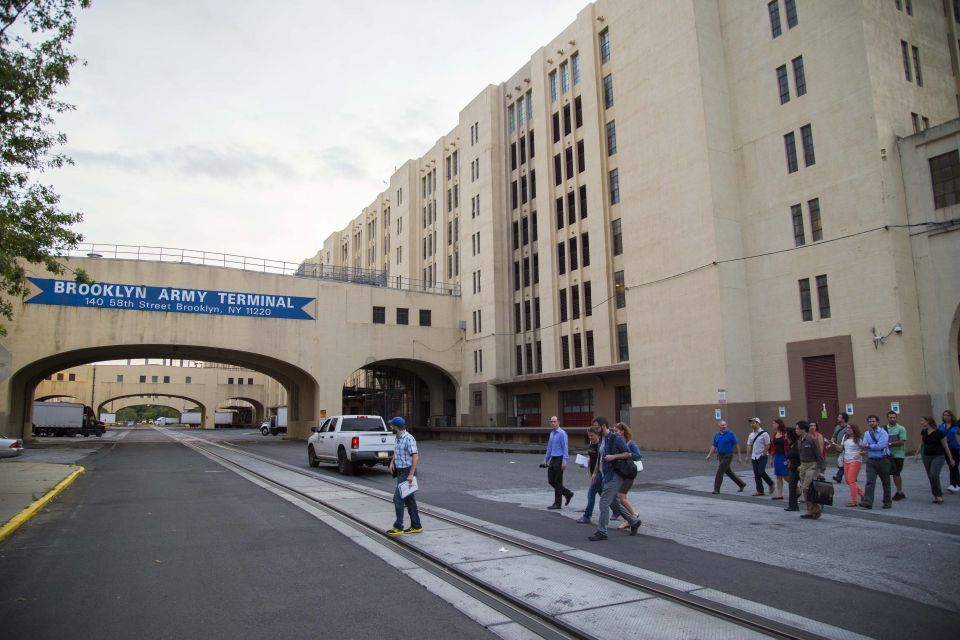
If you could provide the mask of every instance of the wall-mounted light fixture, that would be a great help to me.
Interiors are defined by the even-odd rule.
[[[897,322],[891,330],[886,335],[878,334],[875,327],[871,327],[875,349],[878,349],[880,344],[884,344],[887,338],[894,334],[901,335],[903,332],[903,328],[901,323]]]

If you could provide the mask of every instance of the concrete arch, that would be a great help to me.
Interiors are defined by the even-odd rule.
[[[45,396],[33,398],[35,402],[57,401],[60,402],[70,402],[83,404],[83,400],[71,395],[51,394]]]
[[[29,439],[33,397],[37,385],[48,375],[67,368],[91,362],[137,358],[181,358],[229,364],[261,372],[278,381],[286,389],[288,398],[288,425],[307,432],[311,422],[316,422],[316,410],[318,386],[313,376],[299,367],[264,354],[200,345],[140,344],[113,344],[59,352],[30,362],[15,372],[10,380],[10,422],[12,426],[20,425],[21,437]],[[212,427],[212,421],[206,415],[204,425]],[[149,395],[163,395],[152,391]],[[216,403],[206,402],[207,406]]]
[[[254,424],[258,425],[266,419],[266,408],[263,403],[256,399],[251,397],[242,396],[236,395],[238,396],[232,396],[220,402],[221,406],[225,402],[231,400],[240,400],[248,403],[252,405],[254,410]]]
[[[407,372],[415,381],[412,388],[405,391],[408,396],[403,403],[403,408],[389,406],[380,412],[400,413],[414,425],[425,426],[438,416],[448,416],[455,417],[457,413],[457,380],[451,373],[436,365],[424,361],[404,358],[390,358],[378,360],[370,360],[356,369],[345,374],[343,379],[345,387],[359,372],[375,370]],[[352,412],[351,408],[344,406],[343,412]],[[348,402],[345,396],[344,405]]]
[[[96,413],[98,417],[106,405],[120,401],[122,406],[118,407],[114,407],[115,411],[125,407],[149,404],[165,406],[174,409],[177,407],[150,400],[154,398],[176,398],[196,404],[200,409],[203,416],[205,416],[207,409],[204,403],[195,398],[183,395],[173,394],[151,394],[147,395],[137,394],[132,394],[128,395],[115,396],[100,402],[96,408]],[[143,402],[122,402],[130,399],[143,399]]]

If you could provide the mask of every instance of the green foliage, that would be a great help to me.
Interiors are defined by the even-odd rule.
[[[83,239],[68,227],[83,220],[80,213],[62,211],[59,206],[60,198],[52,187],[37,182],[38,174],[71,163],[71,159],[53,150],[66,142],[65,134],[50,131],[54,115],[74,109],[72,105],[56,100],[57,91],[69,83],[71,67],[79,60],[67,48],[74,34],[77,10],[89,7],[89,0],[0,0],[0,294],[23,298],[28,292],[24,261],[42,265],[53,274],[62,274],[67,270],[57,257]],[[13,302],[0,296],[0,316],[12,320]],[[79,270],[73,272],[80,281],[88,281],[86,274]],[[7,330],[0,324],[0,336]]]
[[[180,416],[180,412],[170,407],[153,405],[137,405],[139,406],[127,407],[117,410],[116,419],[119,424],[128,421],[141,421],[155,420],[159,417],[174,418],[179,420]]]

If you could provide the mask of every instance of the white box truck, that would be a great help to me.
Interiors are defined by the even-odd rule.
[[[97,421],[92,409],[81,404],[77,403],[47,402],[35,402],[33,406],[32,421],[32,432],[34,436],[63,436],[72,437],[80,434],[86,437],[91,435],[102,436],[105,430],[102,422]]]
[[[100,419],[104,424],[108,425],[112,425],[116,424],[116,413],[100,413]]]
[[[189,426],[202,426],[201,419],[201,412],[197,411],[186,411],[181,413],[180,422],[181,424]]]
[[[233,426],[234,412],[230,411],[215,411],[214,421],[215,427],[229,427]]]
[[[275,435],[287,432],[287,406],[277,406],[275,415],[270,416],[268,431],[271,435]]]

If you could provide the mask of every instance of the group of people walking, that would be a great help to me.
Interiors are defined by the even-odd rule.
[[[867,430],[863,433],[857,424],[850,422],[847,412],[838,413],[832,435],[829,439],[823,436],[816,421],[801,420],[789,429],[781,418],[773,419],[771,426],[772,434],[764,430],[758,417],[750,418],[751,432],[747,440],[756,487],[753,496],[764,496],[766,488],[773,500],[784,500],[783,487],[785,477],[788,491],[786,511],[799,511],[799,501],[806,497],[803,518],[818,519],[823,507],[808,495],[814,481],[825,478],[828,450],[837,452],[837,470],[833,477],[835,483],[846,482],[851,494],[847,507],[873,508],[876,485],[879,477],[882,493],[882,508],[891,508],[893,502],[906,498],[901,476],[907,452],[907,429],[898,423],[898,413],[891,411],[886,414],[886,425],[881,426],[879,416],[872,414],[867,417]],[[950,478],[949,493],[960,493],[960,445],[957,438],[960,428],[952,411],[945,410],[939,426],[931,416],[921,418],[921,445],[914,458],[922,458],[935,504],[943,503],[940,475],[944,464],[948,465]],[[742,465],[743,460],[739,442],[724,420],[720,420],[707,460],[716,452],[719,462],[712,493],[718,494],[725,476],[730,477],[742,492],[747,485],[731,468],[734,451]],[[858,483],[860,469],[866,466],[866,482],[862,489]],[[776,482],[767,473],[768,460],[772,463]]]

